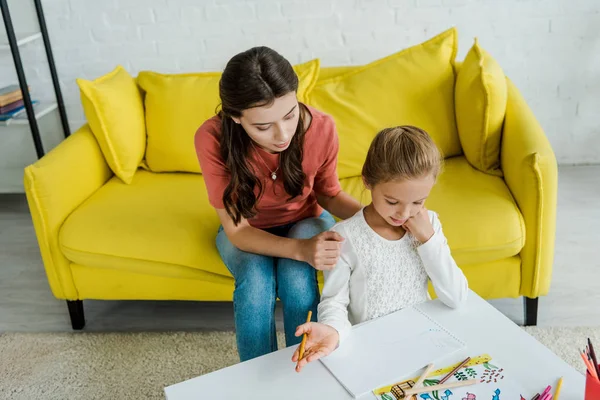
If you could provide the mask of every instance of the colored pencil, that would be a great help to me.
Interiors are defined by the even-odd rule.
[[[434,367],[434,366],[433,362],[426,367],[426,368],[424,372],[417,381],[414,385],[413,388],[417,388],[421,386],[423,382],[430,373]]]
[[[300,347],[299,352],[299,356],[298,361],[300,361],[303,357],[304,356],[305,346],[307,338],[307,334],[305,333],[304,332]],[[310,322],[312,315],[312,311],[308,311],[308,313],[306,323]]]
[[[443,384],[444,383],[453,376],[455,372],[456,372],[466,364],[470,361],[470,359],[472,358],[468,357],[458,365],[450,372],[443,378],[440,380],[439,384]]]
[[[548,385],[543,392],[542,392],[540,396],[540,400],[544,399],[545,396],[549,393],[550,393],[550,391],[552,387],[549,385]]]
[[[561,390],[563,379],[563,377],[561,377],[558,382],[553,397],[554,400],[558,400],[559,399],[559,395]]]
[[[588,342],[590,353],[591,358],[593,363],[593,366],[596,372],[597,377],[600,377],[600,369],[592,343],[590,339],[588,337]]]
[[[589,358],[585,352],[584,350],[580,351],[580,355],[582,359],[586,366],[586,368],[590,374],[591,375],[595,377],[596,377],[596,373],[592,366],[591,361],[590,363]]]

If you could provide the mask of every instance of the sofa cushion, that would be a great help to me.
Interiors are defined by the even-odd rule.
[[[457,125],[461,144],[466,158],[473,166],[481,171],[500,176],[502,172],[500,168],[500,151],[502,127],[506,110],[508,97],[506,79],[502,68],[485,50],[481,48],[476,40],[474,44],[468,53],[457,76],[455,95]]]
[[[130,183],[142,160],[146,149],[146,129],[144,117],[144,110],[141,95],[134,79],[122,66],[118,66],[115,70],[93,81],[77,79],[81,94],[81,100],[86,117],[108,164],[114,173],[125,183]]]
[[[138,83],[145,92],[146,121],[148,140],[146,152],[146,163],[148,168],[155,172],[201,172],[194,146],[194,134],[204,121],[214,116],[220,103],[219,92],[219,84],[221,72],[178,74],[162,74],[154,72],[142,71],[138,77]],[[319,60],[316,59],[293,67],[299,77],[298,100],[306,103],[306,96],[312,89],[318,78],[320,67]]]
[[[309,97],[309,104],[331,115],[335,120],[339,132],[340,152],[338,159],[339,173],[340,178],[359,176],[371,141],[378,131],[386,127],[408,124],[415,125],[426,130],[432,137],[446,157],[458,155],[462,152],[455,123],[454,90],[455,77],[453,65],[457,49],[456,29],[451,29],[423,43],[363,66],[349,69],[346,73],[337,74],[341,69],[328,71],[330,78],[318,81]]]
[[[95,267],[107,267],[170,277],[198,279],[200,275],[190,269],[203,270],[210,274],[231,276],[222,262],[216,249],[215,238],[219,224],[218,217],[208,201],[202,176],[197,174],[158,174],[140,169],[129,186],[114,178],[101,188],[69,216],[61,229],[59,239],[62,251],[69,260],[78,264]]]
[[[524,246],[525,236],[525,227],[523,218],[508,188],[502,178],[483,173],[473,168],[463,156],[447,159],[443,170],[426,203],[426,207],[438,213],[453,256],[459,265],[477,264],[495,261],[517,255]],[[364,204],[370,203],[370,192],[364,189],[361,178],[356,177],[341,180],[342,188]]]

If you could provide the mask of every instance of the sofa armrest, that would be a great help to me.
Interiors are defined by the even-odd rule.
[[[523,215],[526,229],[526,238],[525,245],[520,254],[522,261],[522,270],[521,293],[526,296],[534,298],[548,293],[551,282],[556,224],[557,190],[557,165],[554,153],[540,125],[518,90],[511,81],[507,79],[508,99],[501,146],[501,165],[505,180]]]
[[[55,297],[74,301],[79,298],[71,274],[70,263],[61,252],[58,241],[59,231],[66,218],[93,193],[105,184],[113,174],[105,160],[98,144],[88,125],[84,125],[38,161],[25,168],[24,181],[25,190],[42,258],[51,290]]]

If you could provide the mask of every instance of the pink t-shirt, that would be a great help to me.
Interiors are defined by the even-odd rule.
[[[283,177],[280,170],[276,181],[272,180],[271,173],[258,157],[262,158],[272,172],[279,166],[279,154],[272,154],[257,146],[250,151],[250,164],[257,173],[262,182],[264,191],[256,205],[257,215],[248,221],[252,226],[263,229],[283,225],[304,219],[319,216],[323,211],[317,202],[316,194],[333,197],[341,191],[337,173],[337,155],[339,147],[337,132],[332,117],[311,107],[307,106],[312,118],[311,124],[305,134],[302,168],[306,176],[302,194],[288,201],[289,195],[285,190],[283,184]],[[195,134],[195,146],[211,205],[218,209],[225,209],[222,198],[224,191],[230,180],[230,175],[220,153],[219,139],[221,128],[221,119],[216,116],[204,122]]]

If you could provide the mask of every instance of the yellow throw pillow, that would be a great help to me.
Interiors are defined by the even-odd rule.
[[[134,78],[120,65],[115,70],[93,81],[77,79],[77,83],[80,89],[83,107],[87,120],[108,164],[116,176],[126,183],[130,184],[137,169],[143,159],[146,146],[146,131],[142,98]]]
[[[145,160],[148,168],[155,172],[179,171],[184,172],[201,172],[195,151],[193,141],[195,133],[202,123],[214,115],[220,103],[219,92],[219,84],[221,72],[178,74],[163,74],[145,71],[139,74],[138,83],[145,92],[146,121],[148,136],[148,141]],[[299,77],[298,100],[305,103],[307,95],[313,88],[318,78],[320,66],[319,60],[317,59],[293,67]]]
[[[455,93],[456,115],[459,135],[464,154],[471,165],[483,172],[501,176],[500,163],[500,152],[502,128],[507,104],[507,88],[505,75],[498,63],[484,50],[480,48],[477,39],[468,53],[458,73]]]
[[[371,141],[377,132],[386,127],[409,124],[425,129],[432,137],[445,156],[453,156],[462,153],[455,122],[454,99],[454,86],[455,78],[453,64],[457,49],[456,30],[453,28],[423,43],[363,66],[355,68],[343,74],[319,81],[309,96],[309,104],[331,115],[335,120],[338,129],[340,144],[340,152],[338,158],[338,171],[340,178],[359,176]]]

